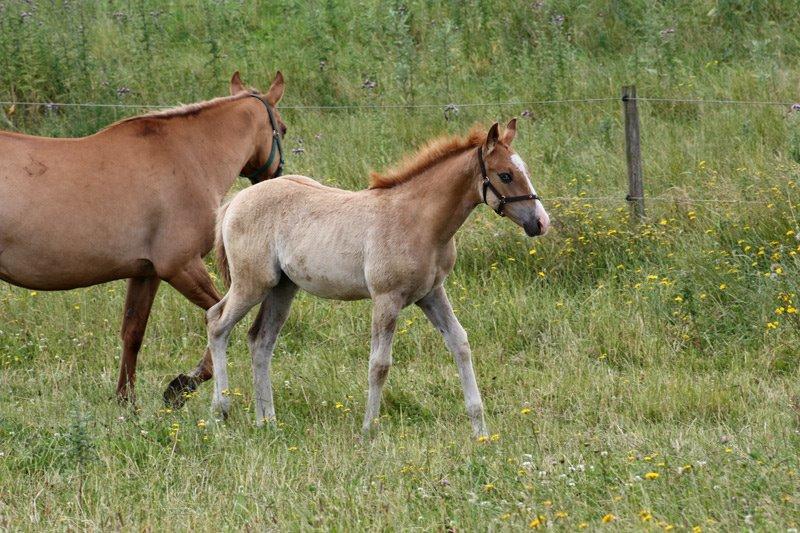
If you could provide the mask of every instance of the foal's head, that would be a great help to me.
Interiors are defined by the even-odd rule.
[[[516,119],[512,119],[501,136],[497,122],[490,128],[486,140],[479,149],[479,163],[482,167],[479,188],[480,198],[502,216],[506,216],[523,228],[528,236],[544,235],[549,229],[550,219],[532,185],[527,167],[521,157],[510,147],[516,133]]]
[[[282,138],[288,129],[276,107],[284,92],[284,81],[282,73],[278,71],[268,91],[264,94],[257,90],[245,88],[238,71],[233,74],[230,85],[231,96],[246,92],[263,103],[263,107],[260,111],[264,117],[259,116],[260,129],[254,152],[241,171],[241,175],[249,178],[254,184],[269,178],[281,176],[283,164],[283,155]]]

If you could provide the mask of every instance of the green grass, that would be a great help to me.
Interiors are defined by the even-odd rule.
[[[245,327],[236,328],[229,353],[235,409],[226,425],[210,420],[210,385],[204,386],[182,411],[168,412],[160,403],[161,390],[174,375],[193,366],[206,343],[202,314],[167,286],[159,292],[140,359],[137,413],[112,401],[120,348],[118,333],[125,282],[64,293],[34,293],[3,284],[0,293],[0,527],[11,529],[408,529],[505,530],[543,523],[565,530],[679,529],[776,531],[800,526],[800,381],[798,272],[800,116],[780,107],[640,103],[645,180],[648,220],[637,227],[627,221],[621,105],[613,103],[465,108],[447,121],[439,109],[368,111],[283,111],[289,135],[288,169],[345,188],[362,188],[369,170],[388,164],[431,136],[532,111],[535,118],[520,122],[517,143],[556,226],[545,239],[527,240],[520,229],[481,206],[458,235],[459,260],[447,286],[457,314],[469,333],[492,440],[472,441],[455,368],[438,334],[415,308],[402,314],[378,436],[368,443],[357,438],[365,401],[370,303],[330,302],[303,295],[297,299],[276,351],[274,378],[278,429],[255,429]],[[265,88],[276,67],[288,78],[285,105],[507,101],[618,96],[621,84],[636,83],[641,95],[796,100],[799,41],[796,1],[618,2],[512,2],[390,2],[164,3],[144,1],[90,3],[8,2],[0,5],[0,100],[93,101],[145,104],[186,102],[224,94],[231,71],[241,69],[246,82]],[[0,107],[2,128],[49,135],[82,135],[137,110]],[[360,88],[366,77],[379,83],[374,90]],[[558,198],[580,196],[613,198],[579,201]]]

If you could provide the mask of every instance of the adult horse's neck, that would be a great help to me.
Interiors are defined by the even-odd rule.
[[[176,160],[183,160],[185,166],[176,169],[184,178],[193,182],[221,199],[229,189],[241,170],[256,151],[268,119],[262,105],[253,98],[239,98],[227,100],[171,117],[161,117],[157,115],[130,122],[130,127],[141,127],[143,132],[154,131],[153,142],[167,141],[175,150]]]
[[[424,230],[431,240],[443,244],[449,241],[463,224],[472,211],[481,201],[477,186],[479,171],[476,148],[469,148],[462,152],[444,159],[408,181],[396,186],[394,191],[403,201],[410,216],[406,218],[412,223],[425,225]]]

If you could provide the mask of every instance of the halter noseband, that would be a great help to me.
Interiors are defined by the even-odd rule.
[[[272,143],[269,155],[266,162],[251,174],[241,176],[248,178],[254,185],[262,181],[261,176],[268,171],[275,159],[276,151],[279,157],[279,164],[272,178],[281,176],[285,162],[282,147],[280,131],[275,119],[274,114],[271,108],[262,98],[255,94],[248,95],[260,101],[266,108],[269,118],[270,125],[272,129]]]
[[[482,151],[482,146],[479,146],[477,152],[483,183],[482,193],[483,197],[483,202],[490,206],[499,216],[505,216],[504,211],[504,205],[515,202],[529,200],[542,200],[539,196],[535,194],[520,195],[507,197],[501,194],[489,179]],[[487,200],[487,190],[490,190],[497,198],[499,202],[497,208],[492,207]]]

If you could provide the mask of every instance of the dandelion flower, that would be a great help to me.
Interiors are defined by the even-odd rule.
[[[533,519],[529,524],[529,527],[534,529],[538,528],[543,525],[546,521],[546,517],[542,516],[543,515],[539,515]]]
[[[616,516],[615,515],[611,513],[606,513],[600,520],[604,523],[609,523],[615,520]]]
[[[661,475],[657,472],[652,471],[647,473],[643,477],[648,480],[654,480],[656,479]]]

